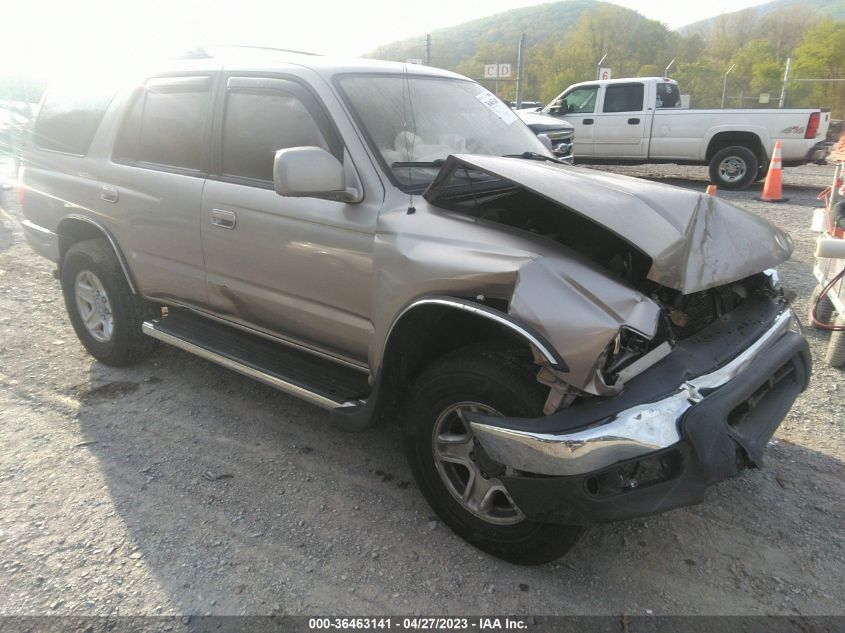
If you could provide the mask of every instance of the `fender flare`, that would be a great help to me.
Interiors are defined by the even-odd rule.
[[[707,152],[714,137],[720,134],[740,133],[753,135],[757,137],[761,147],[768,157],[771,155],[772,141],[769,133],[766,128],[759,126],[741,126],[728,124],[724,125],[714,126],[708,129],[703,138],[700,151],[700,160],[707,162]]]
[[[107,240],[115,254],[131,292],[136,295],[139,294],[137,287],[133,279],[127,262],[116,240],[106,227],[99,222],[89,217],[78,214],[67,214],[59,221],[56,232],[59,236],[60,246],[60,258],[65,254],[61,251],[62,229],[63,224],[69,221],[80,221],[91,225],[97,229]]]
[[[493,322],[512,332],[535,348],[552,367],[561,372],[568,372],[569,368],[556,349],[546,340],[544,336],[531,327],[516,320],[507,314],[489,307],[463,299],[453,297],[436,295],[415,300],[403,309],[394,320],[388,331],[382,353],[382,362],[386,352],[390,345],[392,335],[398,323],[408,314],[414,310],[426,306],[435,305],[463,311]]]

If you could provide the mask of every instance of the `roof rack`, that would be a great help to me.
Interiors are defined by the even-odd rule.
[[[214,54],[208,50],[221,49],[246,49],[263,50],[304,55],[315,56],[320,54],[310,52],[291,49],[253,45],[224,44],[220,45],[215,45],[208,47],[197,47],[190,50],[179,56],[180,59],[203,59],[214,58]]]
[[[212,57],[205,48],[201,47],[196,47],[176,56],[176,59],[207,59]]]

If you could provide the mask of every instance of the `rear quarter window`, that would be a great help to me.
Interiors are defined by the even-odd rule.
[[[86,155],[101,120],[113,97],[113,92],[105,90],[86,90],[70,87],[61,87],[48,91],[33,128],[33,140],[36,146],[43,149],[77,155]]]
[[[681,96],[677,85],[668,83],[658,83],[657,87],[656,106],[658,109],[677,108],[681,107]]]

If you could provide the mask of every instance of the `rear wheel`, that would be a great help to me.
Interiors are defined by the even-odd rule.
[[[759,171],[759,162],[755,154],[747,148],[742,146],[731,146],[722,149],[713,156],[709,164],[709,173],[711,181],[721,188],[729,190],[738,190],[746,188],[757,178]]]
[[[160,315],[160,307],[131,292],[119,263],[111,247],[103,240],[87,240],[72,245],[65,255],[61,269],[61,283],[65,302],[71,323],[79,339],[88,352],[102,363],[114,366],[129,365],[147,356],[157,346],[157,341],[143,334],[141,328],[143,321]]]
[[[504,487],[501,477],[514,471],[488,457],[475,437],[464,415],[468,412],[524,417],[540,417],[548,390],[535,380],[536,368],[528,354],[496,345],[485,344],[471,346],[450,354],[431,365],[415,382],[407,405],[404,426],[405,452],[418,485],[435,512],[457,534],[480,549],[505,560],[521,564],[542,564],[557,559],[573,546],[582,532],[582,527],[539,523],[527,519]]]

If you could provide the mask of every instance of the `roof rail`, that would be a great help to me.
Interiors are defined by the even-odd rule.
[[[207,59],[213,57],[202,47],[196,47],[176,56],[176,59]]]
[[[291,49],[273,47],[265,46],[232,44],[226,44],[213,47],[214,48],[238,48],[262,50],[281,52],[299,54],[313,56],[317,56],[320,54],[316,53]]]

